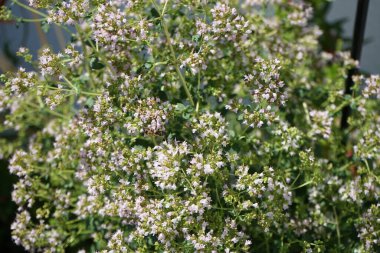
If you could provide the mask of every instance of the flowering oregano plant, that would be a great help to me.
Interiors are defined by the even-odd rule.
[[[18,207],[18,214],[12,226],[13,240],[31,252],[377,252],[380,248],[380,212],[378,199],[380,191],[380,119],[379,114],[380,80],[378,76],[356,76],[352,95],[343,95],[347,70],[358,65],[344,52],[331,53],[321,52],[318,44],[319,28],[307,22],[314,12],[306,3],[297,0],[195,1],[181,0],[124,1],[88,0],[69,1],[29,0],[29,6],[13,1],[39,14],[48,24],[53,23],[72,33],[71,42],[60,53],[48,48],[42,49],[38,59],[33,59],[27,48],[21,48],[18,53],[32,67],[3,75],[0,93],[0,108],[5,116],[1,130],[15,129],[19,136],[12,142],[1,139],[1,155],[10,159],[9,171],[18,176],[12,196]],[[342,109],[349,105],[352,110],[348,129],[342,130],[339,123]]]

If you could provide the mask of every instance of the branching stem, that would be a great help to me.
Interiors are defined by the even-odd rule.
[[[190,91],[188,87],[187,86],[185,79],[178,65],[178,61],[173,47],[171,41],[170,33],[169,33],[167,25],[164,18],[165,11],[168,1],[166,1],[164,7],[164,9],[161,14],[161,21],[164,32],[166,39],[167,43],[169,47],[173,63],[177,73],[180,81],[191,104],[193,106],[195,106],[195,104]]]

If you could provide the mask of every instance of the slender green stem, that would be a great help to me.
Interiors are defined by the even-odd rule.
[[[169,1],[170,0],[166,0],[164,4],[163,11],[162,9],[161,17],[163,17],[165,13],[167,5]]]
[[[58,88],[59,87],[49,86],[50,85],[46,86],[48,88],[52,90],[69,91],[68,92],[73,90],[70,89]],[[43,86],[39,86],[39,88],[45,87]]]
[[[150,72],[151,73],[155,68],[156,67],[160,65],[164,65],[167,64],[167,61],[163,61],[165,62],[157,62],[153,64],[153,65],[149,70],[146,75],[148,76]]]
[[[311,125],[310,113],[309,112],[307,104],[304,102],[302,104],[305,111],[306,119],[308,124]]]
[[[98,96],[102,95],[102,93],[92,92],[80,90],[79,92],[78,90],[78,94],[79,93],[86,95],[94,96]],[[67,92],[71,92],[74,90],[70,89],[59,88],[52,86],[47,86],[49,89],[54,90],[58,90]],[[77,94],[77,91],[75,90],[73,91]],[[70,87],[73,87],[71,84]],[[71,81],[70,83],[72,84]]]
[[[17,0],[13,0],[13,4],[14,3],[23,8],[27,10],[29,10],[29,11],[44,17],[48,17],[47,16],[46,14],[35,9],[27,5],[22,3]]]
[[[64,115],[55,111],[49,109],[45,107],[44,110],[46,112],[51,114],[55,116],[57,116],[64,119],[68,119],[69,118]]]
[[[170,51],[174,66],[178,75],[180,81],[192,106],[195,106],[195,104],[190,91],[187,86],[185,79],[178,65],[178,60],[177,60],[175,52],[171,42],[171,38],[169,33],[168,28],[164,19],[164,15],[163,17],[164,12],[162,12],[161,19],[162,17],[161,21],[164,32]],[[165,4],[166,7],[168,1],[166,1]]]
[[[305,186],[313,183],[313,180],[314,178],[302,184],[291,189],[292,190],[298,189],[304,187]]]
[[[292,188],[293,186],[297,181],[301,174],[301,173],[300,171],[292,183],[290,187]]]
[[[280,253],[283,253],[284,251],[284,236],[282,231],[281,240]]]
[[[210,208],[217,210],[232,211],[235,209],[229,208],[217,207],[213,206]]]
[[[372,172],[369,166],[369,164],[367,160],[368,159],[364,159],[364,162],[366,166],[366,168],[369,174],[370,174],[375,177],[378,182],[380,182],[380,180],[378,176],[374,173]]]
[[[43,108],[44,106],[44,104],[42,100],[41,96],[37,96],[37,98],[40,108]]]
[[[200,92],[201,80],[200,71],[199,71],[197,76],[198,76],[197,94],[197,100],[196,109],[196,113],[200,112],[199,111],[200,101]]]
[[[154,144],[156,147],[158,145],[156,139],[154,135],[152,138],[153,145]]]
[[[192,185],[192,184],[187,177],[187,175],[183,169],[181,167],[181,172],[183,173],[184,177],[184,178],[187,182],[188,183],[190,188],[191,188],[192,191],[196,192]]]
[[[81,29],[80,29],[79,25],[77,25],[75,26],[79,36],[80,41],[81,41],[84,57],[84,59],[89,59],[87,49],[85,42],[83,38]],[[92,76],[92,73],[86,60],[84,61],[83,61],[85,69],[87,72],[89,76],[91,86],[94,87],[94,80]]]
[[[64,76],[62,76],[64,80],[68,83],[70,87],[74,89],[75,93],[78,94],[79,92],[78,87],[74,86],[73,83]]]
[[[340,105],[333,111],[330,113],[333,115],[339,112],[346,106],[353,102],[357,102],[363,97],[359,96],[355,98],[354,97],[353,101],[349,100],[345,101]]]
[[[266,249],[266,253],[270,253],[269,243],[268,238],[269,237],[265,236],[265,243]]]
[[[220,197],[218,191],[218,187],[215,187],[216,197],[217,197],[217,201],[220,207],[222,208],[223,205],[222,204],[220,200]]]
[[[102,94],[103,93],[99,93],[84,91],[80,91],[81,94],[92,96],[101,96]]]
[[[338,216],[334,205],[333,207],[334,217],[335,219],[336,231],[338,239],[338,252],[340,252],[341,244],[341,236],[339,222]]]
[[[46,18],[33,19],[18,17],[16,19],[20,20],[21,22],[25,22],[29,23],[38,22],[46,21]]]

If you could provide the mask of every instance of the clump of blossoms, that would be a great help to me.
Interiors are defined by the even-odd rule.
[[[18,207],[16,218],[11,228],[14,241],[30,252],[321,252],[378,252],[380,248],[380,223],[379,200],[380,187],[379,76],[356,77],[352,95],[343,95],[346,72],[356,64],[343,53],[330,54],[321,52],[318,44],[319,28],[308,22],[313,13],[309,5],[300,0],[200,1],[119,1],[90,0],[72,1],[31,0],[29,5],[48,22],[56,24],[71,33],[71,43],[59,52],[44,47],[35,61],[25,47],[17,54],[33,65],[1,76],[0,97],[1,131],[17,131],[17,137],[11,142],[0,138],[0,156],[9,159],[9,171],[18,177],[12,196]],[[348,130],[340,128],[341,111],[344,106],[352,107]]]

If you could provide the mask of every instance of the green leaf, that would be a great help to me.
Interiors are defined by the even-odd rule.
[[[50,28],[50,24],[46,21],[42,21],[41,23],[41,27],[44,32],[47,33],[48,32]]]
[[[91,69],[92,69],[98,70],[103,68],[106,66],[101,62],[99,61],[98,57],[92,57],[90,60],[90,65]]]
[[[183,113],[182,117],[185,119],[190,119],[191,115],[192,114],[187,113]]]
[[[86,105],[90,107],[92,107],[94,104],[94,99],[91,97],[89,97],[86,102]]]
[[[192,36],[192,41],[198,42],[200,38],[200,35],[196,35]]]
[[[154,8],[153,7],[150,11],[152,16],[154,17],[152,18],[156,18],[160,17],[160,15],[158,11]]]
[[[177,103],[179,104],[176,104],[175,110],[179,112],[187,111],[186,110],[187,108],[188,107],[181,103]]]

